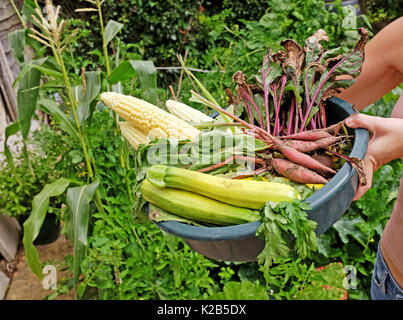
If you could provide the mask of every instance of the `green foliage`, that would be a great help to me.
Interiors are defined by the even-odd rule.
[[[285,257],[279,257],[276,262],[264,276],[264,279],[253,271],[256,266],[254,262],[249,265],[243,264],[243,268],[239,268],[238,274],[240,278],[241,283],[248,282],[248,287],[252,287],[249,283],[254,283],[254,287],[255,294],[259,294],[264,286],[268,295],[263,299],[286,300],[338,300],[347,298],[345,290],[345,272],[341,263],[333,263],[317,268],[312,261]],[[223,292],[214,295],[211,297],[222,296],[225,292],[225,284]],[[234,293],[228,297],[237,297],[237,293]],[[257,299],[256,295],[251,299]]]
[[[260,286],[249,281],[244,281],[238,282],[230,281],[225,284],[223,288],[222,292],[217,293],[212,295],[207,298],[207,300],[268,300],[268,296],[267,292],[263,286]]]
[[[29,174],[29,169],[28,164],[24,163],[17,166],[15,172],[8,166],[4,166],[0,171],[0,214],[6,214],[15,217],[25,214],[31,207],[31,200],[30,198],[32,194],[39,192],[41,186],[37,179],[39,178]],[[45,170],[44,174],[47,174]]]
[[[18,156],[14,155],[15,165],[15,170],[6,163],[0,165],[0,214],[7,214],[14,217],[24,215],[32,209],[32,196],[39,193],[43,186],[59,178],[67,172],[70,172],[71,162],[67,159],[60,157],[65,152],[67,145],[60,141],[61,135],[54,131],[49,126],[43,125],[41,130],[35,132],[29,143],[32,149],[29,154],[31,165],[35,170],[32,175],[30,168],[22,154]],[[54,199],[53,204],[61,203],[58,199]]]
[[[112,207],[106,214],[97,213],[92,217],[96,218],[92,235],[89,239],[89,244],[86,257],[81,265],[84,276],[79,292],[84,293],[86,287],[98,287],[98,299],[196,299],[206,294],[210,294],[217,290],[217,285],[211,277],[209,269],[217,265],[190,249],[181,239],[163,233],[152,224],[138,224],[133,221],[130,205],[127,201],[127,197],[116,197]]]
[[[263,250],[257,258],[258,262],[262,264],[262,271],[267,272],[272,263],[281,257],[288,256],[292,253],[301,258],[305,258],[309,255],[310,251],[315,251],[317,247],[316,238],[314,231],[316,226],[316,222],[307,219],[307,212],[310,208],[309,204],[295,199],[293,203],[282,202],[275,204],[267,203],[262,211],[261,223],[256,233],[257,236],[265,240],[265,246]]]
[[[293,298],[299,300],[340,300],[347,299],[347,292],[343,285],[344,285],[345,273],[342,264],[333,263],[324,267],[318,268],[310,273],[306,281]]]
[[[73,287],[76,288],[79,276],[81,273],[80,265],[85,255],[85,251],[87,243],[87,238],[90,216],[90,203],[99,184],[99,180],[93,181],[93,183],[76,187],[68,188],[66,198],[66,203],[70,211],[69,219],[66,219],[68,223],[66,226],[66,235],[73,245],[74,252],[73,269]]]
[[[370,22],[376,26],[379,31],[379,27],[383,27],[385,25],[402,16],[403,14],[403,9],[401,1],[391,0],[364,0],[366,10],[366,14]]]
[[[26,259],[27,263],[31,269],[39,279],[43,280],[42,267],[39,258],[39,254],[33,243],[38,235],[46,215],[49,205],[50,198],[60,196],[68,186],[70,182],[67,178],[60,178],[53,183],[45,185],[41,192],[34,196],[32,204],[32,211],[28,218],[23,224],[24,230],[23,242],[25,250]]]
[[[104,1],[103,10],[106,22],[111,19],[125,25],[118,34],[120,42],[113,44],[116,53],[117,46],[124,46],[121,51],[122,56],[134,60],[152,60],[157,67],[178,65],[176,54],[188,52],[186,64],[192,67],[213,71],[209,73],[201,73],[200,79],[210,92],[216,92],[216,99],[222,104],[226,103],[224,90],[231,85],[231,77],[237,70],[242,70],[247,74],[256,74],[261,62],[265,46],[278,47],[281,39],[292,38],[301,43],[319,28],[325,29],[331,40],[329,46],[342,45],[350,48],[357,38],[355,29],[363,24],[361,20],[356,18],[351,7],[341,7],[340,2],[336,2],[337,12],[331,12],[325,9],[324,0],[294,1],[267,0],[229,1],[207,1],[200,4],[193,1],[183,1],[179,4],[172,1],[163,2],[131,0],[122,2]],[[74,51],[74,59],[69,60],[77,72],[81,63],[92,68],[97,65],[104,65],[104,59],[101,48],[98,14],[92,12],[82,13],[74,13],[74,9],[89,6],[84,0],[62,2],[63,8],[70,8],[72,16],[80,19],[69,20],[68,26],[72,29],[78,27],[86,41],[81,43],[73,39],[70,46]],[[165,70],[158,73],[159,87],[167,89],[169,85],[177,86],[177,78],[179,74],[177,70]],[[186,78],[180,93],[181,100],[188,101],[191,84]]]
[[[357,287],[349,290],[349,296],[353,299],[368,299],[372,272],[377,250],[377,245],[385,225],[391,214],[400,184],[400,180],[403,170],[403,165],[400,159],[383,166],[374,174],[372,187],[358,202],[353,202],[350,208],[334,226],[320,237],[318,243],[319,251],[323,256],[315,258],[316,263],[323,264],[332,261],[340,261],[345,265],[350,265],[355,267],[357,271]]]

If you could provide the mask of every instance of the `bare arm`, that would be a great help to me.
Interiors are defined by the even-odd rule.
[[[373,37],[368,43],[365,48],[365,58],[360,76],[356,80],[352,86],[341,93],[339,97],[355,105],[360,110],[364,108],[379,99],[384,95],[403,82],[403,16],[388,25]]]
[[[403,82],[403,16],[390,24],[379,32],[365,47],[365,58],[360,76],[356,80],[352,86],[341,93],[339,97],[353,104],[360,110],[371,104],[379,99],[398,85]],[[403,119],[392,119],[395,118],[403,118],[403,95],[396,104],[392,113],[392,118],[388,119],[379,117],[373,117],[362,114],[357,114],[347,119],[346,124],[352,128],[366,128],[371,132],[371,136],[366,155],[364,159],[364,169],[368,181],[367,185],[360,185],[355,195],[354,200],[360,199],[372,185],[372,180],[373,172],[377,170],[380,166],[387,163],[392,160],[403,156]]]

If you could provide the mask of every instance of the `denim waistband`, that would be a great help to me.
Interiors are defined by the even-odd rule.
[[[379,243],[378,245],[378,249],[374,268],[373,281],[372,281],[374,286],[375,284],[385,297],[384,298],[390,299],[394,299],[403,300],[403,290],[396,281],[393,277],[382,254]]]

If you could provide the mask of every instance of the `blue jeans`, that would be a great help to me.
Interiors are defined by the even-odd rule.
[[[378,249],[372,277],[371,286],[371,300],[403,300],[403,290],[395,280],[392,275],[382,255],[379,244],[378,245]]]

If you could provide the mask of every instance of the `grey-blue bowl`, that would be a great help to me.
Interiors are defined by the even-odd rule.
[[[232,261],[255,261],[257,256],[262,250],[264,246],[264,241],[254,235],[260,223],[259,221],[232,226],[218,227],[198,227],[175,221],[167,221],[163,222],[154,222],[161,230],[182,238],[196,251],[207,257],[217,260]],[[308,218],[317,222],[316,234],[320,235],[331,227],[346,211],[351,203],[358,186],[358,174],[347,161],[337,173],[327,184],[305,200],[309,203],[312,209],[308,213]],[[354,113],[351,104],[341,99],[334,97],[329,99],[326,107],[327,111],[327,118],[334,124]],[[354,129],[354,143],[350,156],[363,159],[367,150],[369,135],[366,129]]]

